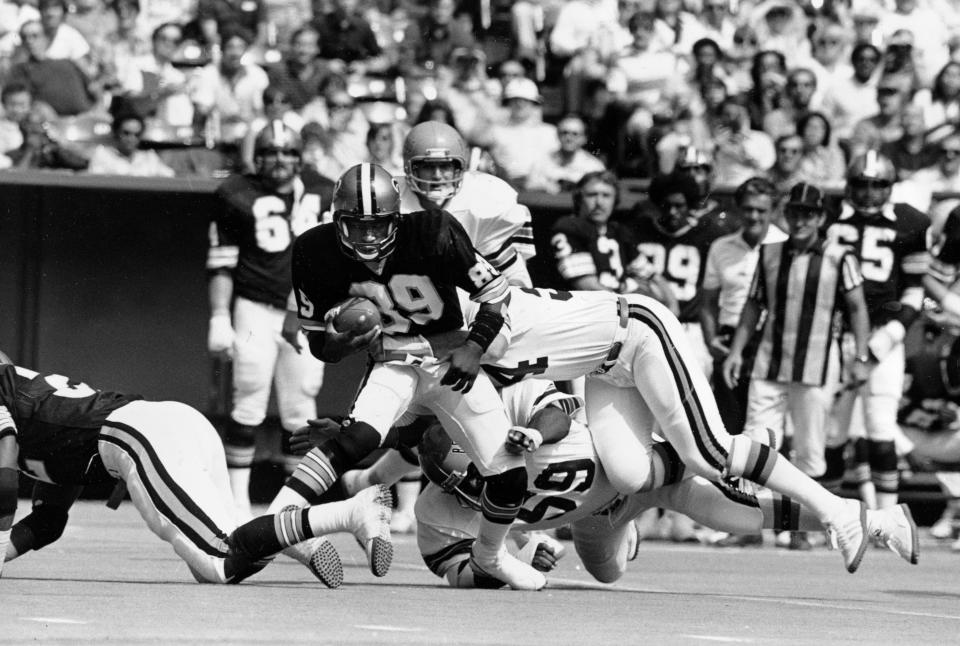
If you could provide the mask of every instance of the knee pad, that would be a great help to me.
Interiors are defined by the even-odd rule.
[[[320,447],[327,456],[333,468],[339,474],[353,467],[364,458],[380,446],[382,437],[371,425],[364,422],[358,422],[348,418],[341,426],[341,432],[330,437]]]
[[[38,550],[56,541],[61,537],[68,519],[68,509],[63,507],[45,505],[34,507],[30,514],[15,525],[21,529],[12,533],[11,540],[17,550],[21,554],[29,549]]]
[[[742,477],[750,481],[761,485],[765,485],[778,459],[778,454],[768,446],[754,441],[742,435],[731,436],[731,447],[727,459],[726,470],[728,475],[735,477]]]
[[[224,437],[224,443],[228,445],[240,447],[253,447],[255,443],[255,436],[258,426],[253,426],[241,424],[231,418],[226,427]]]

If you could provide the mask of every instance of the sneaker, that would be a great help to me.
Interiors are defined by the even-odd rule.
[[[867,526],[867,506],[859,500],[846,499],[842,502],[843,510],[838,516],[824,523],[830,538],[833,548],[840,551],[847,571],[853,573],[857,570],[862,560],[869,542],[869,532]]]
[[[916,525],[906,504],[900,504],[896,506],[879,510],[872,510],[867,512],[869,530],[871,535],[882,544],[911,564],[917,564],[919,556],[919,539]]]
[[[515,590],[539,590],[546,586],[546,577],[532,566],[522,562],[511,555],[503,547],[492,561],[480,563],[472,552],[469,564],[475,575],[500,581],[507,584],[511,588]]]
[[[308,567],[315,577],[329,588],[339,588],[343,581],[343,568],[338,552],[329,540],[324,537],[320,537],[313,541],[312,550],[308,563]]]
[[[954,522],[952,514],[948,515],[945,514],[931,526],[929,532],[932,538],[943,540],[954,538]]]
[[[809,551],[813,548],[808,538],[806,532],[791,532],[790,540],[787,549],[801,551]]]
[[[357,541],[366,553],[370,570],[378,578],[386,575],[392,562],[393,546],[391,542],[390,525],[392,510],[392,495],[388,487],[381,485],[374,485],[363,490],[350,499],[357,505],[353,514],[354,527],[352,531]]]
[[[631,521],[628,529],[627,538],[627,561],[634,561],[638,556],[640,543],[641,543],[643,539],[636,521]]]

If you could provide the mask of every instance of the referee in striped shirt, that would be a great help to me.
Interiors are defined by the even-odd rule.
[[[723,369],[724,379],[732,389],[741,377],[742,353],[764,309],[767,315],[751,376],[745,434],[761,442],[767,435],[767,429],[773,430],[778,446],[782,440],[786,418],[790,416],[794,429],[794,463],[806,474],[815,478],[823,475],[826,468],[824,457],[827,419],[839,376],[839,355],[834,322],[840,306],[845,305],[849,324],[854,335],[858,355],[866,355],[869,323],[859,264],[852,250],[847,246],[825,240],[820,234],[826,218],[822,192],[813,185],[801,182],[792,187],[784,212],[789,231],[789,240],[763,246],[747,302],[742,313]],[[853,368],[853,379],[860,384],[867,379],[867,365],[858,365]]]

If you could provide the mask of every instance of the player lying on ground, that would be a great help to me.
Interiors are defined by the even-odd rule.
[[[441,419],[487,479],[483,497],[484,522],[473,552],[473,567],[508,581],[513,588],[538,589],[546,583],[541,573],[509,556],[503,543],[526,489],[523,459],[506,453],[502,444],[510,427],[500,399],[487,377],[480,374],[480,357],[505,322],[503,313],[509,296],[507,282],[475,249],[462,227],[448,214],[437,209],[399,215],[399,193],[393,178],[381,167],[364,163],[348,169],[335,187],[333,222],[310,229],[294,242],[293,279],[301,323],[306,330],[311,354],[332,363],[383,338],[457,330],[464,324],[456,288],[464,289],[479,306],[466,336],[443,356],[443,363],[428,367],[374,362],[364,380],[367,387],[355,401],[343,432],[332,435],[306,454],[271,506],[271,511],[316,500],[345,471],[383,444],[391,428],[412,403],[418,402]],[[380,323],[373,327],[336,327],[345,300],[352,296],[368,298]],[[368,322],[361,315],[354,322],[361,326]]]
[[[733,533],[758,533],[763,529],[782,531],[814,531],[824,529],[817,517],[798,503],[766,489],[754,496],[726,482],[710,482],[681,468],[663,478],[666,485],[650,491],[623,496],[611,485],[597,456],[590,433],[582,421],[578,399],[558,392],[551,382],[532,379],[503,389],[502,396],[513,425],[507,443],[515,450],[525,452],[529,487],[514,529],[534,532],[571,524],[576,550],[588,572],[601,582],[617,581],[638,549],[632,521],[646,509],[660,507],[679,511],[710,527]],[[416,503],[418,544],[429,569],[456,587],[501,587],[503,582],[479,575],[466,566],[478,523],[477,504],[480,482],[476,468],[437,423],[425,432],[418,448],[423,472],[431,480]],[[868,510],[867,522],[870,533],[909,562],[916,554],[917,531],[899,509],[893,516]],[[548,572],[560,556],[554,542],[533,536],[517,555]],[[297,449],[310,433],[302,428],[292,440]],[[655,443],[652,450],[669,454],[674,450],[666,443]]]
[[[562,292],[538,289],[512,288],[508,314],[511,326],[503,328],[482,359],[485,371],[504,385],[532,376],[554,380],[569,380],[586,375],[585,403],[587,420],[601,464],[616,490],[627,495],[663,487],[664,477],[682,466],[714,483],[729,478],[743,478],[795,499],[815,513],[839,549],[848,572],[857,570],[868,544],[867,509],[858,501],[844,499],[832,494],[769,448],[741,435],[732,436],[726,433],[707,379],[696,366],[679,322],[663,305],[642,295],[621,296],[604,292]],[[668,454],[653,449],[652,429],[657,427],[676,452]],[[462,332],[434,336],[430,341],[441,357],[444,343],[458,343]],[[890,522],[912,523],[908,509],[896,506],[897,520],[891,517]],[[432,359],[421,360],[406,353],[395,357],[430,365]],[[472,307],[466,303],[464,311],[467,320],[471,320]],[[392,356],[385,343],[385,355]]]
[[[121,480],[149,529],[172,546],[199,582],[236,583],[266,567],[270,557],[283,548],[315,536],[338,532],[351,532],[366,549],[374,575],[385,575],[393,555],[389,535],[392,496],[384,486],[371,487],[347,501],[301,509],[285,509],[274,515],[260,516],[238,527],[227,474],[223,446],[215,430],[201,413],[183,403],[144,401],[140,396],[95,390],[84,383],[56,374],[44,375],[12,364],[0,364],[0,565],[58,540],[67,521],[69,509],[85,485]],[[318,542],[306,562],[322,581],[335,587],[343,577],[339,558],[330,543]],[[13,526],[17,506],[18,470],[37,480],[32,511]]]

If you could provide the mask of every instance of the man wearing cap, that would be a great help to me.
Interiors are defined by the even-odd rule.
[[[550,124],[543,123],[540,107],[542,100],[536,85],[532,80],[524,78],[511,80],[504,88],[503,101],[509,112],[507,123],[494,128],[491,133],[491,153],[497,165],[501,170],[501,176],[516,188],[523,189],[535,165],[541,161],[544,155],[550,155],[559,149],[560,145],[556,127]]]
[[[825,452],[827,420],[840,367],[837,339],[833,329],[834,314],[845,305],[858,354],[868,352],[869,324],[859,262],[850,247],[821,238],[821,229],[826,219],[822,193],[816,186],[801,182],[792,187],[784,210],[789,232],[789,240],[761,246],[759,260],[748,299],[740,318],[723,371],[728,387],[733,388],[747,375],[740,375],[743,352],[764,311],[767,315],[751,376],[745,434],[755,440],[762,441],[771,429],[780,445],[788,414],[794,427],[794,462],[801,471],[815,479],[826,471]],[[867,365],[856,363],[850,372],[853,384],[863,383],[867,375]],[[793,546],[803,547],[799,541]]]

